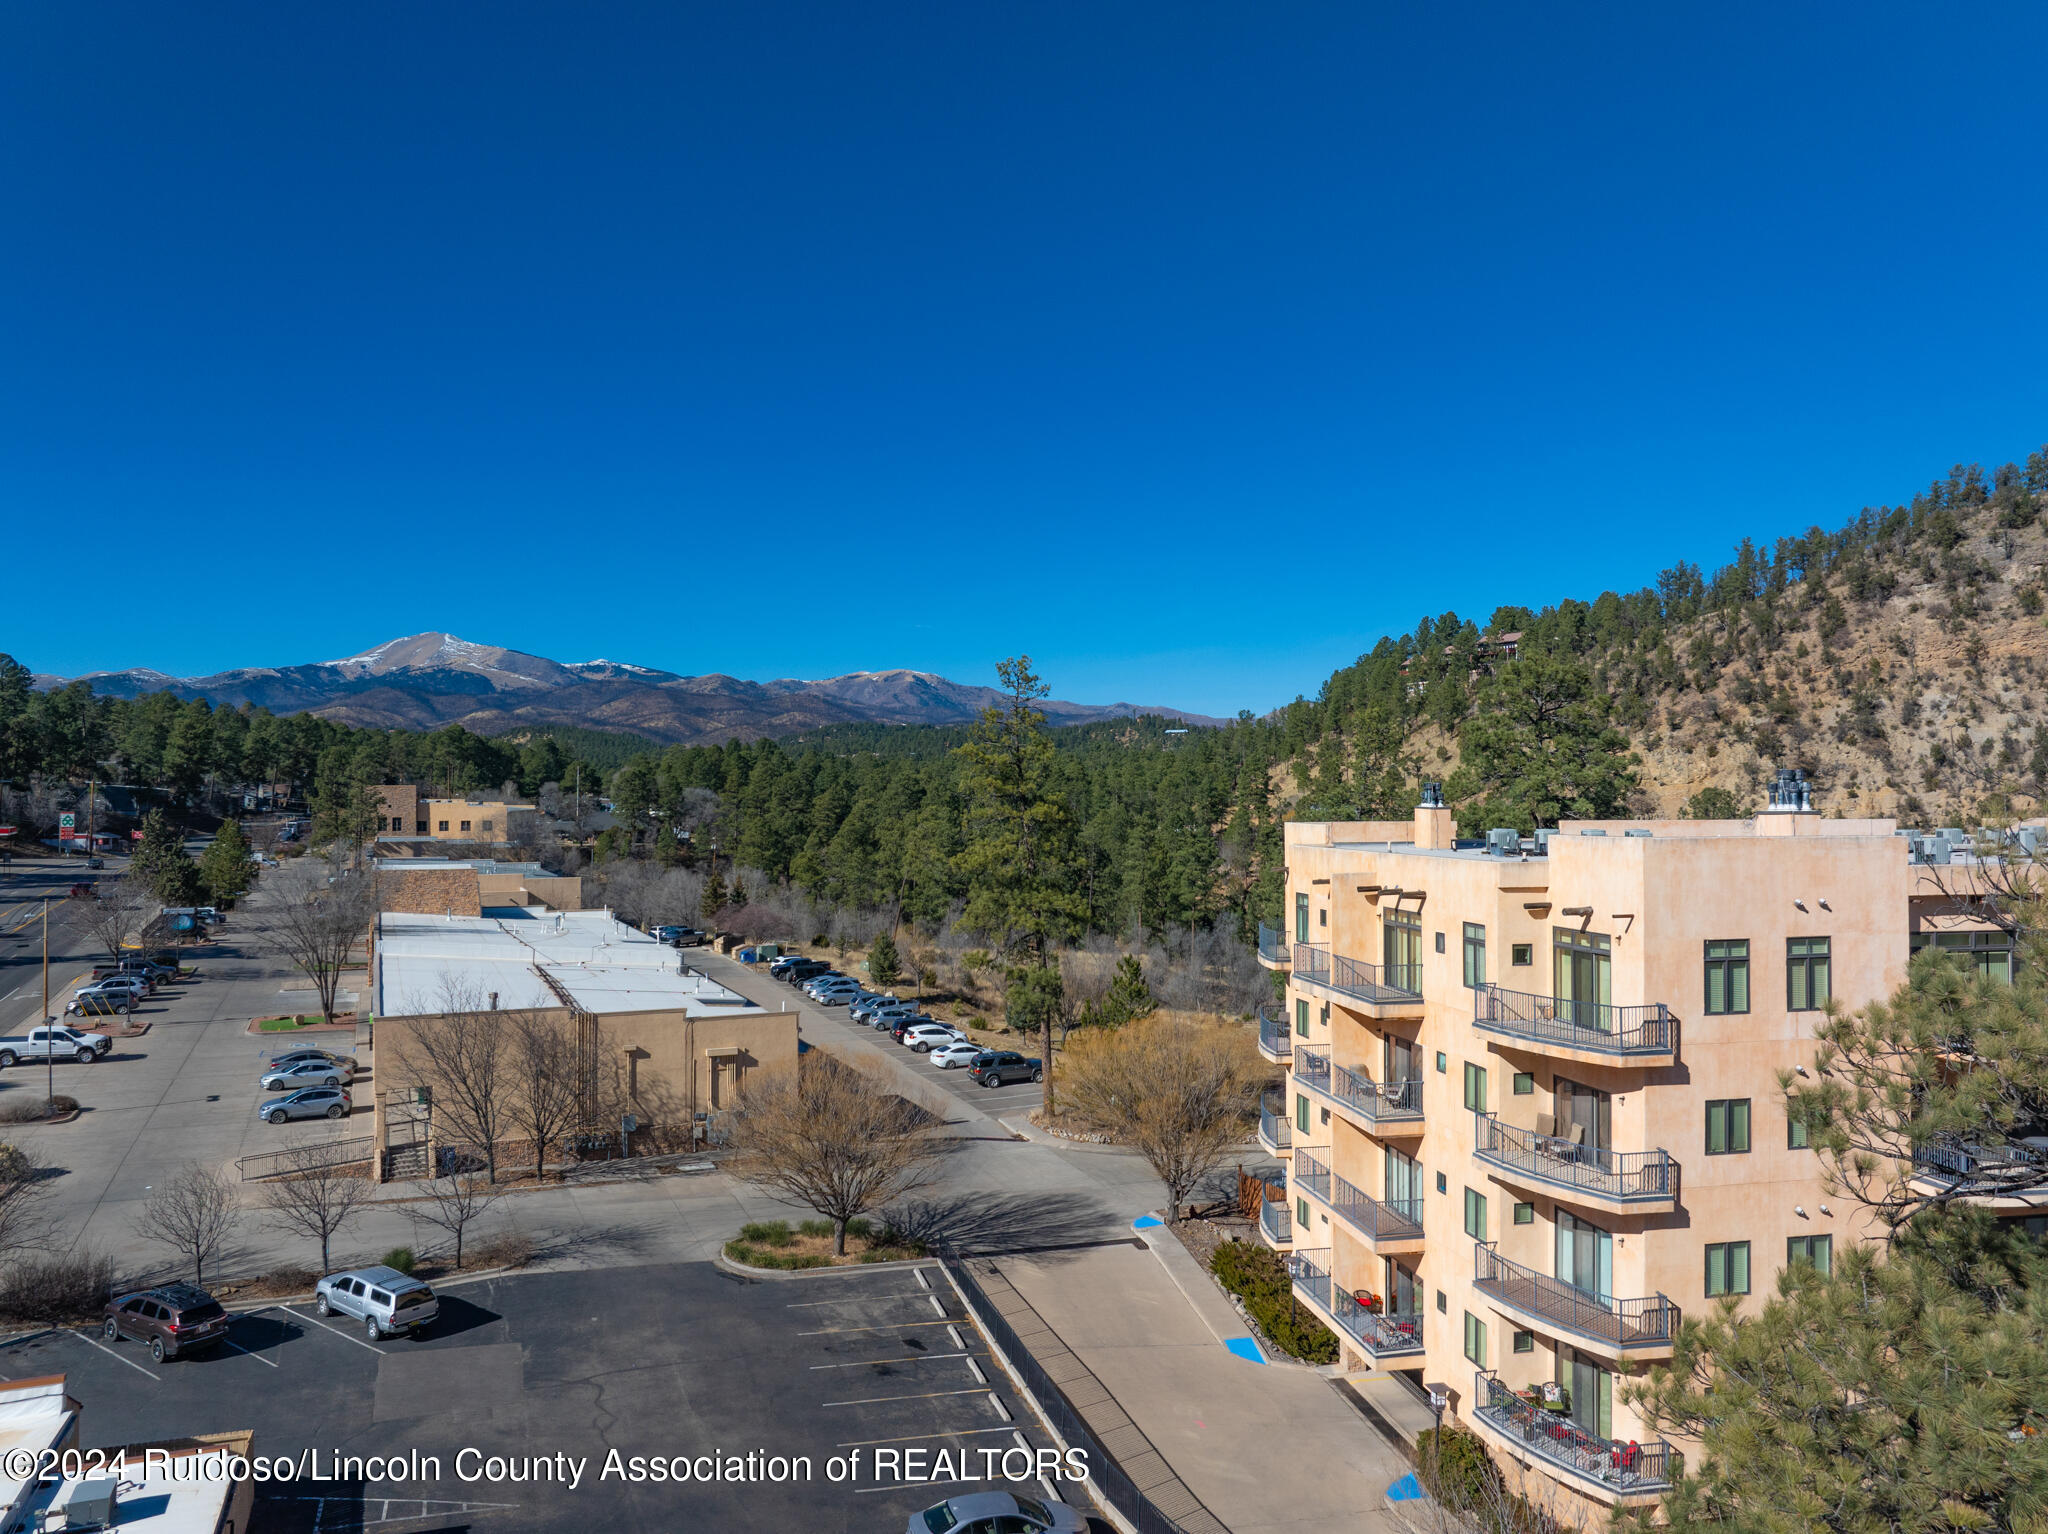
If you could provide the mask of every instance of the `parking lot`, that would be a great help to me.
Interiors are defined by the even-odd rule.
[[[507,1533],[578,1527],[669,1532],[680,1527],[818,1531],[901,1529],[910,1513],[952,1494],[1009,1485],[982,1469],[1005,1452],[1052,1447],[937,1268],[834,1272],[776,1282],[742,1281],[700,1262],[628,1269],[546,1273],[480,1281],[443,1291],[441,1318],[423,1340],[376,1342],[301,1303],[240,1312],[214,1355],[154,1364],[142,1347],[75,1332],[42,1333],[0,1347],[0,1372],[13,1379],[63,1373],[84,1407],[81,1442],[86,1448],[253,1427],[256,1455],[340,1457],[396,1456],[368,1479],[345,1463],[338,1478],[261,1486],[256,1527],[282,1531],[475,1529]],[[736,1458],[726,1480],[630,1481],[633,1459]],[[890,1456],[925,1455],[921,1485],[885,1468]],[[830,1462],[859,1454],[859,1471],[835,1485]],[[1011,1489],[1041,1499],[1049,1489],[1034,1473]],[[1081,1487],[1054,1484],[1065,1501],[1087,1507]]]

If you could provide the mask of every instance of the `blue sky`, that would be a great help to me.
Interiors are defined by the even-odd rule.
[[[907,666],[983,682],[1000,656],[1028,650],[1061,696],[1228,711],[1283,702],[1421,615],[1635,588],[1665,565],[1905,498],[1953,462],[2021,457],[2048,437],[2040,7],[1013,4],[737,5],[36,6],[13,12],[0,58],[0,522],[15,570],[0,645],[41,671],[150,665],[178,673],[339,657],[426,628],[550,655],[768,678]]]

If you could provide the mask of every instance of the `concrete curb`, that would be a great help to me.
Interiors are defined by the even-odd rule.
[[[722,1244],[711,1260],[713,1265],[736,1276],[759,1280],[778,1281],[882,1271],[904,1270],[939,1265],[936,1258],[920,1258],[797,1269],[773,1269],[761,1268],[727,1257]]]

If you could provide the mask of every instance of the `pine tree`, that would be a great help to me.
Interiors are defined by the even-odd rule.
[[[901,976],[900,957],[894,939],[888,932],[882,932],[875,940],[871,948],[867,964],[870,981],[876,986],[885,987],[895,984]]]
[[[716,920],[719,914],[726,906],[728,899],[727,890],[721,877],[713,870],[706,879],[700,903],[700,914],[707,922]]]
[[[250,846],[237,820],[227,820],[198,863],[198,877],[208,899],[219,906],[231,902],[247,891],[253,879]]]
[[[197,903],[201,887],[199,870],[184,846],[182,835],[163,811],[153,810],[144,817],[142,838],[133,854],[131,876],[142,879],[166,906],[188,906]]]
[[[1110,986],[1100,1002],[1084,1006],[1080,1020],[1082,1026],[1104,1026],[1115,1027],[1147,1017],[1157,1010],[1157,1003],[1144,976],[1142,962],[1136,955],[1127,955],[1120,959]]]

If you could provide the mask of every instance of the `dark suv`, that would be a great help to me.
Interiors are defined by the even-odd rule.
[[[994,1087],[1017,1082],[1037,1082],[1043,1078],[1042,1061],[1010,1051],[990,1051],[977,1056],[968,1069],[968,1075],[985,1087]]]
[[[225,1337],[229,1317],[220,1304],[208,1293],[192,1285],[174,1284],[116,1297],[107,1304],[102,1334],[110,1344],[125,1337],[145,1342],[154,1360],[159,1362],[218,1345]]]
[[[798,985],[805,981],[826,973],[833,967],[823,960],[807,959],[790,966],[775,977],[787,983]]]

